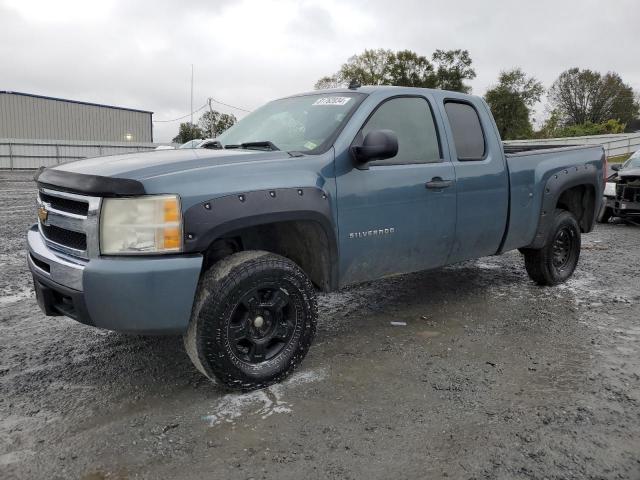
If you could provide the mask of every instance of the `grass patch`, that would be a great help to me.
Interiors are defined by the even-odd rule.
[[[607,161],[610,163],[621,163],[626,161],[632,154],[633,153],[630,153],[626,154],[612,157],[608,157]]]

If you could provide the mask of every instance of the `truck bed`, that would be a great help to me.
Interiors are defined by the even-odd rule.
[[[588,146],[586,145],[553,145],[531,144],[508,144],[503,142],[503,149],[505,154],[515,154],[525,152],[529,152],[537,150],[543,150],[560,149],[568,147],[575,147]]]
[[[599,182],[599,191],[595,193],[595,201],[599,202],[604,184],[603,147],[598,145],[561,145],[504,145],[505,157],[510,181],[509,216],[506,235],[501,251],[506,251],[531,245],[536,239],[541,213],[545,211],[544,203],[545,195],[553,194],[551,185],[555,182],[563,182],[570,186],[572,182],[572,177],[587,175]],[[585,219],[582,227],[585,232],[592,228],[594,219]]]

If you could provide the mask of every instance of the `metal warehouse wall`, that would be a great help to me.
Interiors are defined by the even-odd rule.
[[[13,92],[0,92],[0,138],[95,141],[122,142],[126,141],[139,142],[152,142],[152,116],[151,112],[37,96]]]

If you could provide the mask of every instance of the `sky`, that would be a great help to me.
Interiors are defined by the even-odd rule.
[[[478,76],[471,82],[473,94],[482,95],[496,80],[500,71],[518,66],[548,87],[562,71],[574,66],[602,71],[617,71],[625,81],[640,93],[640,2],[636,0],[535,0],[432,1],[426,0],[189,0],[177,1],[161,0],[0,0],[0,90],[9,90],[154,111],[154,141],[167,142],[177,134],[179,122],[158,122],[189,115],[191,70],[194,65],[194,110],[206,103],[208,97],[249,111],[272,99],[313,89],[316,79],[335,72],[351,56],[367,48],[408,49],[429,57],[435,49],[468,49]],[[241,117],[245,112],[215,103],[214,109]],[[536,106],[536,122],[545,118],[546,101]]]

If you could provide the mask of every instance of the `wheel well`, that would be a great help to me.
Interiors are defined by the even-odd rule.
[[[590,185],[578,185],[562,192],[557,202],[557,207],[571,212],[577,220],[582,232],[588,232],[592,229],[595,216],[595,206],[596,202],[595,193],[595,189]]]
[[[295,262],[307,275],[315,286],[323,291],[329,291],[333,289],[332,267],[332,251],[329,239],[323,227],[318,222],[311,220],[295,220],[252,226],[231,232],[213,241],[206,251],[204,256],[203,271],[223,258],[237,252],[247,250],[263,250],[283,256]]]

